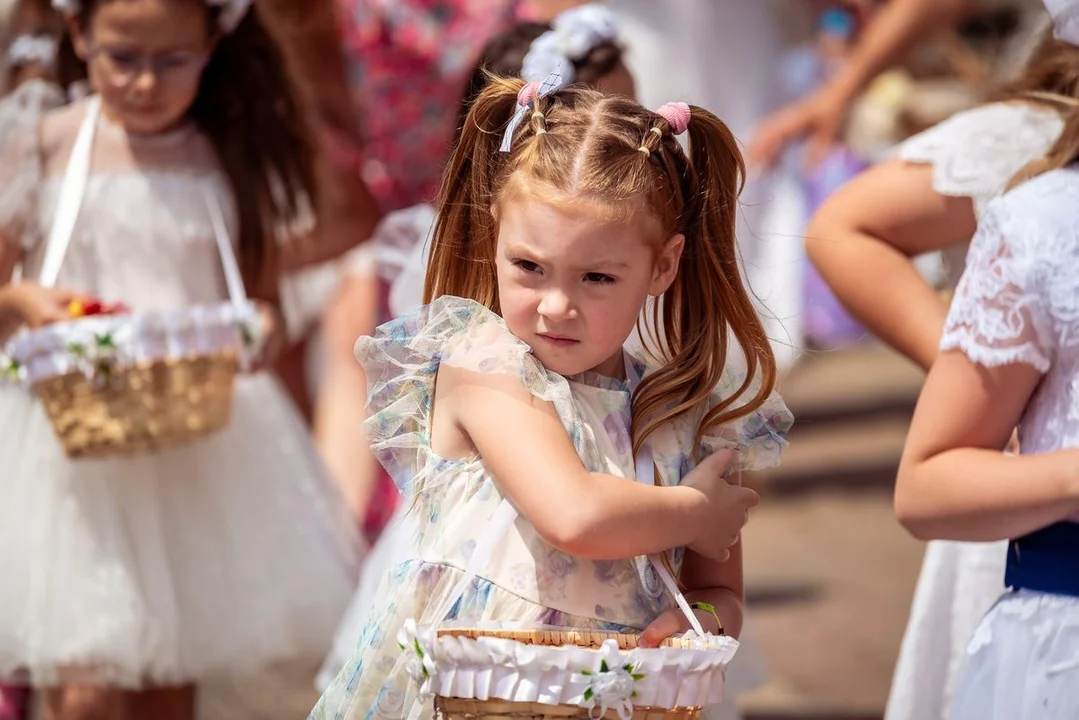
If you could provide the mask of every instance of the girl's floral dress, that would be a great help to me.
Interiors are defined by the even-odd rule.
[[[443,619],[431,616],[459,580],[478,541],[504,496],[479,457],[456,462],[438,457],[430,448],[430,425],[435,378],[441,362],[477,372],[512,376],[534,395],[553,404],[587,470],[635,479],[630,436],[630,384],[590,373],[568,378],[546,371],[523,342],[511,334],[501,318],[474,301],[444,296],[417,312],[381,327],[374,338],[360,338],[356,353],[371,383],[369,431],[374,452],[398,485],[411,509],[414,533],[408,559],[388,572],[355,655],[331,684],[311,715],[318,720],[432,718],[432,708],[420,700],[404,669],[407,658],[398,650],[397,634],[407,619],[433,625]],[[548,546],[522,516],[447,618],[460,621],[510,621],[620,632],[638,632],[668,606],[664,587],[643,559],[596,561],[573,557]],[[739,468],[760,469],[778,462],[792,418],[782,400],[774,394],[760,410],[705,437],[704,453],[727,447],[739,450]],[[704,412],[737,390],[740,379],[730,374],[698,411],[662,428],[650,441],[658,474],[664,485],[677,485],[692,466],[694,430]],[[637,375],[646,375],[652,368],[632,357]],[[672,553],[676,569],[681,563],[683,552]]]

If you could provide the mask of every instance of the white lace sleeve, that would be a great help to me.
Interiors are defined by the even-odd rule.
[[[1041,224],[1025,216],[1025,208],[1016,208],[1017,198],[1007,196],[989,204],[970,247],[966,270],[956,290],[942,337],[941,350],[960,350],[973,362],[990,368],[1015,363],[1025,363],[1044,373],[1048,371],[1055,353],[1053,314],[1046,292],[1053,273],[1045,246],[1049,241]]]
[[[958,113],[949,119],[905,141],[896,151],[896,156],[909,162],[930,164],[933,170],[933,188],[942,195],[971,198],[979,215],[990,200],[1004,192],[1011,179],[1023,166],[1045,154],[1063,129],[1063,122],[1058,112],[1030,103],[1009,102],[989,104]]]

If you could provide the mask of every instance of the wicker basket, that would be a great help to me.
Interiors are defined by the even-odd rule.
[[[578,705],[548,704],[537,702],[513,702],[500,699],[481,700],[469,698],[449,697],[435,694],[436,715],[443,720],[491,720],[502,719],[525,720],[625,720],[626,716],[620,715],[616,709],[590,709]],[[463,627],[439,628],[436,635],[440,639],[451,637],[471,639],[492,638],[543,647],[574,647],[599,651],[606,644],[616,643],[619,650],[628,651],[637,649],[639,636],[635,635],[591,631],[548,629],[479,629]],[[634,705],[631,720],[697,720],[701,715],[702,707],[660,708]],[[679,638],[670,638],[661,645],[666,648],[691,650],[695,647],[693,641]]]
[[[157,451],[196,441],[224,428],[230,421],[235,377],[258,347],[257,311],[248,304],[223,303],[150,313],[87,317],[46,326],[17,335],[4,349],[9,374],[40,401],[65,454],[72,459],[119,457]]]
[[[442,720],[620,720],[619,715],[613,710],[600,714],[575,706],[555,706],[536,703],[514,703],[497,700],[480,701],[449,698],[436,698],[436,716]],[[677,709],[673,710],[640,708],[635,708],[631,720],[699,720],[700,709]]]
[[[159,450],[198,440],[225,427],[230,419],[233,384],[239,363],[233,353],[219,353],[214,355],[147,361],[117,369],[105,386],[81,372],[71,372],[37,382],[32,389],[42,402],[57,437],[69,458],[97,458],[123,456]]]

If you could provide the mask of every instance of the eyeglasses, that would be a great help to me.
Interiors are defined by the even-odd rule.
[[[210,55],[204,52],[184,51],[172,51],[150,55],[123,48],[101,45],[93,45],[88,51],[88,59],[99,63],[111,82],[118,87],[124,87],[131,84],[145,72],[151,72],[156,80],[163,84],[184,84],[196,79],[208,63]]]

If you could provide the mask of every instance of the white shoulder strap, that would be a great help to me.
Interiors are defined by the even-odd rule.
[[[80,127],[61,185],[56,212],[49,235],[39,282],[43,287],[53,287],[57,281],[64,258],[69,247],[81,208],[91,167],[94,140],[101,113],[101,99],[95,95],[87,100],[85,117]],[[208,184],[203,191],[225,277],[230,302],[236,306],[246,303],[247,296],[220,201]]]
[[[243,305],[247,299],[243,280],[238,265],[234,249],[231,242],[226,222],[220,201],[208,185],[205,189],[206,204],[209,211],[216,241],[223,268],[230,301],[233,305]]]
[[[81,207],[90,170],[94,138],[101,110],[100,97],[94,96],[87,101],[85,117],[80,127],[60,188],[56,212],[49,234],[39,282],[44,287],[54,287],[72,236]]]

